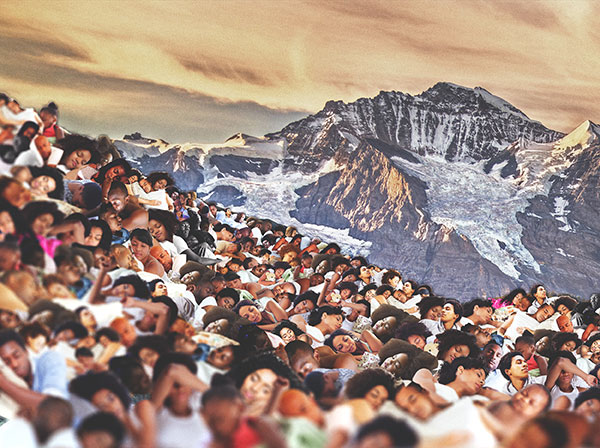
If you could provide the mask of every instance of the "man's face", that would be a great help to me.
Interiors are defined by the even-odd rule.
[[[549,305],[544,305],[538,309],[534,315],[534,318],[540,323],[546,320],[554,314],[554,309]]]
[[[150,251],[151,255],[155,257],[163,266],[166,272],[169,272],[172,268],[173,261],[169,253],[163,248],[159,245],[157,245],[152,247]]]
[[[572,322],[569,318],[568,316],[562,315],[557,320],[557,324],[560,331],[561,332],[563,332],[572,333],[574,330]]]
[[[103,219],[106,221],[110,228],[113,233],[117,232],[121,230],[122,230],[122,221],[121,219],[115,211],[109,211],[104,215]]]
[[[307,354],[302,354],[296,357],[295,357],[292,363],[292,369],[302,378],[304,378],[310,373],[317,368],[319,368],[319,364],[313,355]]]
[[[123,210],[126,204],[127,200],[128,197],[124,195],[121,193],[113,193],[108,196],[109,201],[113,207],[116,212],[119,213]]]
[[[510,403],[514,410],[526,418],[531,418],[540,414],[546,406],[548,398],[544,393],[540,386],[533,385],[522,389],[515,394],[510,401]]]
[[[478,317],[479,321],[483,323],[490,323],[492,318],[493,311],[492,307],[480,307],[476,305],[475,305],[473,314]]]
[[[496,369],[500,360],[502,356],[502,350],[500,346],[495,344],[491,344],[484,349],[482,353],[482,357],[488,366],[490,372]]]
[[[46,137],[41,135],[37,137],[36,137],[34,141],[37,149],[41,156],[44,160],[48,159],[51,153],[51,147],[50,143]]]
[[[199,297],[203,298],[215,295],[215,291],[214,287],[211,282],[205,282],[201,284],[200,284],[198,288],[199,293]]]
[[[507,373],[508,373],[509,377],[513,378],[522,379],[528,377],[528,368],[527,363],[523,356],[514,356],[511,360],[511,366]]]
[[[15,374],[21,378],[25,379],[29,377],[31,373],[31,365],[25,349],[20,346],[16,341],[9,341],[0,347],[0,357],[7,366],[12,369]]]
[[[6,271],[15,269],[20,264],[21,260],[21,252],[18,250],[14,250],[6,248],[2,248],[4,249],[0,249],[0,271]]]

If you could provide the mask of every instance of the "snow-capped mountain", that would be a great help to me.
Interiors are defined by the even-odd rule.
[[[567,135],[549,129],[483,88],[472,89],[440,82],[420,95],[413,96],[397,92],[381,92],[376,97],[360,99],[352,103],[328,102],[322,111],[286,126],[281,131],[258,138],[238,133],[223,143],[173,145],[135,135],[114,144],[145,171],[169,169],[183,189],[196,189],[206,197],[282,223],[296,225],[303,233],[339,242],[349,252],[367,255],[372,262],[397,268],[408,278],[432,285],[437,293],[464,299],[481,295],[496,296],[512,288],[540,282],[556,292],[569,292],[585,296],[597,291],[600,274],[600,223],[597,216],[600,204],[600,127],[588,121]]]

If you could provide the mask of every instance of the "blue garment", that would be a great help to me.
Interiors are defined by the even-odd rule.
[[[67,375],[67,368],[65,359],[58,353],[52,350],[47,350],[31,360],[33,372],[33,381],[32,390],[41,393],[60,397],[68,400]]]
[[[123,228],[122,230],[117,233],[112,235],[112,244],[122,244],[129,240],[130,235],[129,231]]]

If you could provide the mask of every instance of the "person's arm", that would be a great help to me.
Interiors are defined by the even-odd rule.
[[[148,213],[145,209],[141,208],[132,213],[128,218],[122,221],[122,227],[131,232],[133,230],[137,228],[141,228],[143,229],[147,228],[148,224]]]
[[[27,388],[22,387],[12,382],[6,378],[2,372],[0,372],[0,390],[11,398],[21,406],[24,407],[31,412],[35,413],[36,410],[39,404],[46,396],[43,394],[39,393]]]
[[[512,325],[515,316],[513,314],[498,330],[498,334],[502,335],[503,336],[506,332],[508,328]]]
[[[367,330],[364,330],[361,335],[361,339],[366,342],[373,353],[378,353],[381,348],[383,345],[382,341],[377,338],[371,331]]]
[[[536,353],[535,352],[533,356],[540,369],[540,375],[547,375],[548,373],[548,365],[546,359],[542,356],[541,356]]]
[[[269,300],[267,304],[266,308],[274,317],[277,322],[281,321],[282,320],[287,319],[288,316],[286,312],[281,307],[278,303],[273,300]]]
[[[160,262],[153,257],[147,262],[147,263],[144,267],[144,271],[147,272],[157,275],[157,276],[162,277],[165,273],[165,272],[164,268]]]
[[[329,291],[329,286],[330,282],[329,278],[324,280],[324,285],[319,296],[317,303],[317,307],[320,307],[327,304],[325,300],[326,295]]]
[[[100,365],[108,365],[110,360],[120,348],[121,344],[118,342],[110,342],[105,348],[100,355],[96,362]]]
[[[190,372],[185,366],[178,364],[170,364],[163,374],[162,374],[152,392],[152,403],[157,410],[161,408],[175,382],[181,385],[189,387],[194,390],[198,391],[202,393],[209,389],[209,387],[195,375]]]
[[[131,307],[139,308],[145,311],[158,315],[156,325],[155,334],[164,334],[168,328],[168,316],[169,308],[165,303],[149,302],[137,300],[132,297],[126,297],[121,301],[124,308]]]
[[[134,411],[141,425],[142,426],[137,427],[128,423],[128,427],[137,443],[137,446],[146,448],[152,448],[156,446],[156,414],[155,409],[150,400],[143,400],[135,404]]]
[[[100,292],[106,275],[108,271],[106,267],[101,266],[100,271],[90,291],[89,300],[90,304],[103,303],[105,298]]]
[[[551,367],[545,382],[545,386],[550,390],[554,386],[562,370],[563,371],[576,375],[583,379],[590,387],[595,386],[598,382],[598,378],[593,375],[586,373],[580,369],[567,358],[558,358]]]

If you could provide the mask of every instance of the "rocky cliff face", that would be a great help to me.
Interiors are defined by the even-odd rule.
[[[181,188],[195,189],[227,206],[242,206],[248,213],[297,226],[301,232],[339,242],[348,250],[355,248],[375,263],[400,269],[407,278],[432,285],[437,293],[462,298],[500,295],[516,287],[542,282],[552,291],[573,293],[585,297],[597,291],[600,274],[600,187],[600,134],[598,126],[587,122],[568,135],[553,131],[528,117],[512,105],[481,88],[471,89],[441,82],[416,97],[398,92],[383,92],[371,99],[362,98],[352,103],[328,102],[322,111],[287,126],[279,132],[258,138],[238,133],[222,145],[172,145],[134,135],[137,140],[117,142],[118,148],[135,159],[143,171],[171,169]]]

